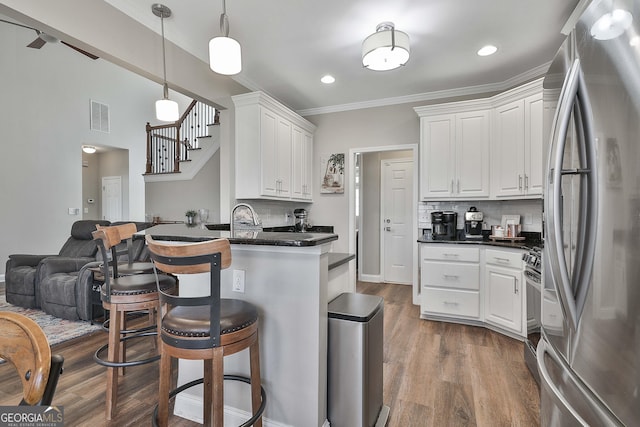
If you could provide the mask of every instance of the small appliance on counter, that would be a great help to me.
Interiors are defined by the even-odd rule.
[[[432,227],[432,240],[456,240],[457,228],[457,213],[452,211],[436,211],[431,213]]]
[[[295,228],[297,232],[304,232],[308,231],[311,227],[308,221],[308,212],[304,209],[300,208],[294,210],[295,222]]]
[[[470,207],[469,210],[465,214],[465,222],[464,227],[465,235],[465,239],[470,240],[483,240],[482,228],[483,230],[483,213],[478,211],[477,211],[476,207]]]

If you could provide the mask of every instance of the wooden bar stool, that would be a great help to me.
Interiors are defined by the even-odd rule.
[[[110,248],[111,254],[110,266],[117,269],[113,274],[116,276],[146,273],[153,273],[153,264],[149,262],[136,261],[136,257],[133,240],[133,236],[137,231],[137,227],[135,223],[127,223],[125,224],[109,227],[117,229],[121,240],[121,244],[115,245]],[[107,227],[96,224],[96,229],[100,230]],[[126,254],[126,261],[120,261],[119,257]]]
[[[108,261],[101,264],[104,283],[101,288],[101,297],[103,308],[110,313],[109,320],[104,323],[109,333],[108,343],[98,349],[94,355],[94,359],[97,363],[107,367],[106,402],[106,419],[111,420],[115,414],[117,400],[118,374],[119,368],[141,365],[160,359],[158,355],[141,360],[127,361],[124,352],[124,342],[128,340],[157,334],[157,326],[159,322],[160,304],[158,296],[158,288],[168,294],[177,293],[176,281],[174,277],[164,274],[136,274],[124,276],[118,276],[117,263],[111,269]],[[108,260],[107,251],[121,242],[118,226],[101,228],[93,233],[93,237],[97,241],[103,260]],[[126,317],[128,313],[146,311],[157,313],[158,319],[153,321],[149,326],[138,329],[126,330]],[[107,359],[101,356],[107,349]]]
[[[204,382],[204,426],[222,427],[224,406],[223,380],[239,380],[251,385],[252,406],[253,416],[242,426],[262,426],[262,416],[266,403],[266,394],[261,385],[258,331],[258,313],[256,307],[242,300],[220,298],[220,271],[231,264],[231,251],[228,239],[220,239],[203,242],[178,244],[160,242],[147,235],[146,239],[151,258],[157,269],[174,274],[209,273],[210,295],[201,297],[182,297],[171,295],[160,290],[160,301],[168,310],[161,316],[160,333],[161,337],[160,350],[161,356],[159,398],[157,422],[162,427],[168,426],[169,399],[184,389]],[[204,378],[170,392],[172,358],[204,360]],[[250,378],[228,375],[224,375],[223,358],[247,348],[250,352]]]

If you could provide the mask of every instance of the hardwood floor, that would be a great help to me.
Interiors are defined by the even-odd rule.
[[[423,320],[419,319],[419,308],[411,303],[412,291],[410,286],[358,282],[357,292],[383,296],[385,301],[384,314],[384,403],[392,408],[388,427],[421,426],[539,426],[539,391],[523,360],[523,343],[484,328]]]
[[[385,299],[384,396],[384,403],[392,408],[388,427],[436,426],[539,426],[539,397],[537,387],[522,358],[523,343],[482,328],[420,320],[418,307],[411,304],[411,286],[365,283],[358,283],[358,292],[381,295]],[[158,389],[158,364],[153,364],[130,368],[120,382],[117,416],[111,423],[105,420],[105,368],[94,363],[92,357],[95,350],[107,341],[107,333],[99,332],[55,346],[53,351],[65,357],[64,372],[60,379],[53,404],[64,406],[65,425],[69,427],[82,426],[149,426]],[[0,405],[14,405],[21,399],[20,381],[12,367],[4,363],[0,368]],[[152,344],[147,341],[130,345],[129,349],[144,354]],[[198,424],[173,416],[171,426],[190,427]]]

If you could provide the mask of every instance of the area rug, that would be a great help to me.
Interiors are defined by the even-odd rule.
[[[50,315],[39,309],[28,309],[20,307],[7,303],[4,291],[4,285],[0,285],[0,311],[10,311],[22,314],[34,320],[43,330],[51,346],[91,333],[100,330],[101,326],[96,324],[92,325],[89,321],[72,321],[55,317]]]

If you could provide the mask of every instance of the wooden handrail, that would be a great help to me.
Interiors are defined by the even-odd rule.
[[[219,112],[212,107],[202,103],[196,108],[198,101],[193,100],[182,115],[176,122],[152,126],[147,122],[146,126],[147,140],[147,151],[145,173],[148,174],[174,172],[180,172],[180,162],[188,160],[189,150],[194,147],[186,136],[183,141],[181,135],[187,135],[191,132],[196,134],[191,137],[193,142],[199,136],[196,132],[201,129],[203,125],[214,124],[219,124]],[[186,120],[190,120],[186,129],[183,131],[183,125]],[[169,144],[162,144],[160,140],[169,141]],[[198,120],[206,120],[199,123]],[[203,117],[198,117],[199,113]]]

